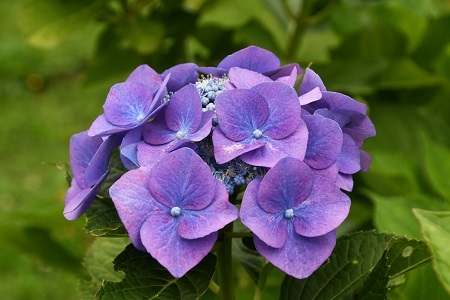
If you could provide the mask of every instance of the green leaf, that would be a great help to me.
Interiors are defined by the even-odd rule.
[[[433,187],[439,194],[450,202],[450,150],[447,148],[435,143],[429,139],[424,136],[423,141],[425,158],[424,156],[425,171],[428,176],[429,182]]]
[[[381,234],[372,231],[368,232],[359,232],[354,234],[342,236],[338,240],[336,246],[328,261],[308,278],[301,280],[288,276],[284,279],[281,289],[280,300],[306,299],[310,300],[315,299],[334,299],[342,297],[351,292],[369,276],[371,271],[382,257],[384,252],[388,245],[390,239],[392,239],[393,235]]]
[[[414,209],[414,214],[420,222],[423,234],[425,239],[429,245],[434,255],[434,268],[437,273],[438,277],[450,295],[450,249],[448,245],[450,238],[450,211],[440,212],[435,212],[417,209]]]
[[[398,276],[397,279],[402,277],[404,283],[398,287],[395,287],[389,294],[389,299],[394,300],[428,299],[448,299],[448,295],[437,278],[430,263],[417,269],[402,276]]]
[[[366,193],[375,204],[374,217],[374,222],[377,230],[382,231],[394,232],[395,234],[404,235],[411,238],[421,238],[422,236],[419,223],[414,216],[412,209],[415,208],[420,208],[432,210],[448,210],[450,206],[449,204],[429,196],[417,194],[417,195],[389,197],[370,192]]]
[[[113,237],[123,237],[127,236],[127,232],[122,222],[121,221],[116,209],[111,200],[107,199],[96,199],[89,208],[86,212],[86,224],[84,228],[86,232],[94,236]]]
[[[388,291],[387,287],[390,280],[424,264],[431,260],[431,255],[424,242],[386,234],[376,233],[372,231],[355,233],[338,238],[337,244],[328,262],[306,279],[300,280],[286,276],[281,289],[280,299],[359,299],[384,299]]]
[[[95,294],[100,288],[103,280],[118,282],[123,279],[123,274],[114,271],[112,263],[114,259],[129,243],[129,238],[103,238],[101,239],[96,239],[87,251],[84,260],[83,265],[91,276],[90,281],[84,280],[80,281],[78,288],[81,300],[95,299]]]
[[[19,20],[21,27],[25,34],[29,42],[33,45],[45,48],[51,48],[57,45],[68,35],[86,25],[86,23],[92,22],[99,11],[102,4],[102,1],[75,1],[69,2],[57,0],[51,0],[39,1],[27,0],[22,3]]]
[[[432,86],[437,85],[442,83],[442,79],[430,73],[418,65],[413,61],[407,58],[404,58],[399,60],[395,60],[386,70],[386,71],[380,74],[380,79],[377,84],[378,88],[383,89],[405,89],[423,87]]]
[[[413,240],[409,240],[404,237],[395,237],[390,240],[387,249],[375,268],[373,270],[370,275],[358,289],[352,293],[352,299],[383,299],[389,290],[389,287],[394,281],[396,286],[402,284],[403,280],[394,280],[398,277],[406,273],[431,261],[432,255],[427,246],[423,241]]]
[[[96,296],[99,299],[167,299],[173,300],[178,299],[198,299],[207,290],[215,270],[216,259],[214,255],[209,254],[196,266],[181,278],[175,278],[163,267],[147,253],[136,250],[131,244],[114,260],[114,269],[125,273],[124,279],[120,282],[105,281]]]

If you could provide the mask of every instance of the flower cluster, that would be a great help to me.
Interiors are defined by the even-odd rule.
[[[76,219],[87,210],[109,172],[108,160],[113,149],[119,147],[122,164],[128,171],[109,188],[110,196],[134,246],[149,253],[176,277],[182,276],[205,257],[212,249],[218,237],[218,231],[238,218],[253,232],[255,246],[262,256],[285,272],[297,278],[309,277],[330,255],[336,242],[335,230],[349,214],[350,200],[340,189],[351,191],[353,186],[352,175],[360,170],[368,170],[370,156],[360,149],[365,139],[375,135],[375,128],[366,114],[366,106],[345,95],[327,91],[319,76],[310,69],[302,70],[297,64],[281,65],[276,55],[264,49],[252,46],[225,57],[217,67],[200,67],[192,63],[177,65],[159,74],[147,65],[139,66],[125,81],[112,87],[103,106],[104,110],[88,130],[73,136],[70,142],[70,161],[74,177],[66,195],[64,215],[69,220]],[[239,212],[234,201],[239,192],[244,192]]]

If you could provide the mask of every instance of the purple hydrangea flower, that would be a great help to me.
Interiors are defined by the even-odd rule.
[[[156,116],[154,120],[146,125],[143,133],[143,137],[145,142],[138,145],[138,159],[141,166],[147,165],[157,161],[163,154],[170,152],[189,142],[199,142],[208,136],[211,131],[212,123],[212,119],[215,114],[211,111],[202,112],[202,105],[200,96],[195,85],[189,84],[173,94],[168,104],[163,111]],[[144,153],[148,157],[143,157]]]
[[[254,240],[257,250],[268,260],[286,273],[297,278],[305,278],[312,274],[330,255],[335,245],[336,238],[334,230],[348,216],[350,205],[350,199],[336,187],[334,181],[318,176],[314,176],[309,167],[303,162],[294,158],[283,158],[269,171],[263,179],[255,179],[248,186],[244,196],[240,212],[241,221],[254,233]]]
[[[162,108],[164,103],[161,99],[166,93],[166,84],[170,77],[168,75],[162,83],[157,80],[151,80],[147,81],[145,74],[148,73],[144,70],[138,69],[130,75],[129,81],[117,84],[112,87],[103,106],[105,112],[94,121],[89,130],[89,136],[106,136],[115,133],[122,132],[126,132],[142,125],[153,115]]]
[[[239,156],[246,163],[257,166],[273,167],[279,159],[289,156],[303,160],[306,150],[308,135],[307,128],[301,117],[301,110],[297,95],[293,88],[283,83],[275,82],[266,82],[249,89],[239,89],[229,90],[219,94],[216,100],[216,111],[219,124],[213,132],[214,153],[217,163],[221,164]]]
[[[210,169],[192,149],[182,148],[165,155],[153,166],[142,167],[128,172],[121,177],[110,189],[110,194],[132,242],[137,249],[148,252],[175,277],[181,277],[204,258],[212,248],[217,238],[217,231],[236,219],[238,215],[237,209],[228,202],[228,195],[224,185],[212,176]]]
[[[70,163],[73,174],[71,185],[66,194],[65,201],[64,217],[69,220],[75,220],[86,211],[94,199],[102,182],[105,180],[110,170],[108,167],[108,161],[112,150],[115,145],[116,140],[116,136],[111,136],[104,140],[100,137],[90,137],[86,131],[73,135],[70,140]]]

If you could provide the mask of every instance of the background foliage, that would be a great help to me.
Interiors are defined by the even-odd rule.
[[[435,258],[433,262],[400,277],[405,283],[388,293],[391,299],[450,299],[450,256],[447,245],[450,240],[450,121],[450,2],[446,0],[367,0],[278,0],[173,0],[91,0],[74,1],[52,0],[0,1],[0,116],[1,121],[0,228],[0,293],[10,299],[79,299],[76,289],[80,276],[86,289],[99,271],[94,269],[87,272],[82,266],[82,258],[87,248],[102,247],[82,231],[84,219],[69,223],[62,217],[63,201],[67,186],[62,172],[57,171],[52,165],[68,162],[68,141],[71,135],[86,129],[98,115],[110,86],[123,80],[138,64],[147,63],[159,72],[175,64],[194,60],[199,65],[214,65],[228,54],[252,44],[272,50],[286,63],[297,61],[304,67],[312,61],[312,67],[323,79],[328,89],[342,92],[368,104],[370,116],[377,129],[377,136],[369,140],[363,148],[374,156],[369,173],[357,175],[350,217],[340,228],[339,234],[370,228],[426,240]],[[241,299],[250,299],[254,288],[252,278],[239,266],[238,294]],[[281,284],[281,271],[272,270],[265,284],[264,299],[274,299]],[[101,259],[110,262],[113,255],[106,253]],[[114,279],[111,262],[107,279]],[[86,263],[96,254],[90,250]]]

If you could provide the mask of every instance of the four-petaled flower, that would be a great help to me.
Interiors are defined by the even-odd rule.
[[[113,201],[135,247],[143,251],[147,251],[176,277],[181,277],[204,258],[211,250],[218,236],[217,231],[236,219],[238,215],[236,207],[229,203],[225,186],[213,177],[207,164],[192,150],[188,148],[183,148],[164,155],[154,166],[142,167],[128,172],[119,179],[110,189],[110,194]]]
[[[307,127],[301,117],[301,110],[297,94],[293,88],[285,84],[277,82],[266,82],[255,86],[250,89],[234,89],[223,92],[216,98],[216,109],[219,125],[213,132],[214,154],[218,164],[227,162],[239,156],[246,163],[258,166],[273,167],[282,157],[294,157],[302,160],[305,155],[308,137]]]
[[[248,185],[240,210],[241,221],[254,233],[254,242],[257,249],[265,258],[288,274],[298,278],[305,278],[314,272],[330,255],[335,245],[336,238],[333,230],[348,216],[350,205],[350,199],[336,187],[333,181],[320,176],[314,176],[309,167],[303,162],[294,158],[283,158],[269,171],[263,179],[256,179]]]

